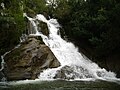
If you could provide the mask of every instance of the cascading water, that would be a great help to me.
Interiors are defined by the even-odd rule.
[[[53,79],[74,79],[72,80],[81,79],[105,79],[103,80],[110,79],[116,79],[116,75],[112,72],[109,72],[104,69],[102,69],[95,63],[94,63],[88,59],[86,59],[81,55],[83,54],[79,53],[77,48],[70,42],[68,42],[62,39],[58,33],[60,25],[58,23],[56,19],[53,19],[47,20],[43,15],[39,14],[34,18],[32,18],[28,17],[25,13],[25,15],[31,23],[33,26],[36,33],[32,33],[29,35],[40,36],[41,36],[45,44],[49,47],[61,64],[61,66],[57,68],[47,69],[40,73],[39,78],[40,79],[44,80]],[[49,31],[49,37],[48,37],[44,35],[40,32],[38,32],[38,29],[36,21],[38,21],[37,20],[45,22],[47,24]]]

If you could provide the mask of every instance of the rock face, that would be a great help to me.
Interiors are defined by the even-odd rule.
[[[54,68],[60,66],[60,64],[56,57],[54,55],[51,51],[43,42],[39,40],[34,37],[29,38],[26,42],[25,42],[21,44],[21,46],[14,50],[10,53],[7,56],[6,54],[5,60],[6,64],[5,73],[8,81],[9,80],[20,80],[29,79],[33,79],[37,78],[37,77],[40,73],[41,72],[45,69],[50,68]]]

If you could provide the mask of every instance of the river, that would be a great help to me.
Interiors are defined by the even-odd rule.
[[[120,90],[120,85],[118,83],[112,82],[103,81],[99,80],[91,81],[68,81],[62,80],[46,81],[30,81],[32,82],[25,80],[27,81],[25,81],[9,82],[6,86],[0,85],[0,90]]]

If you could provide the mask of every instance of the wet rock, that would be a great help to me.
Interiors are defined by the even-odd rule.
[[[56,76],[54,78],[66,79],[70,80],[68,79],[77,79],[78,78],[83,79],[90,78],[94,78],[94,76],[89,72],[90,71],[80,66],[65,66],[63,67],[59,70],[57,72]]]
[[[2,81],[2,79],[4,76],[3,72],[1,70],[0,73],[0,81]]]
[[[40,20],[38,25],[40,29],[39,28],[40,32],[41,32],[45,35],[48,36],[49,34],[49,32],[47,24],[41,21]]]
[[[40,73],[41,72],[45,69],[50,68],[54,68],[60,66],[60,64],[56,57],[54,55],[48,47],[41,41],[34,37],[29,37],[29,38],[26,42],[22,43],[20,47],[14,50],[5,57],[6,66],[5,69],[6,75],[8,80],[18,80],[29,79],[33,79],[37,78],[37,77]]]

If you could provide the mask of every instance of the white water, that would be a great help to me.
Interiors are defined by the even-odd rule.
[[[5,57],[1,56],[1,60],[2,60],[1,64],[1,68],[0,70],[1,72],[4,68],[4,65],[5,61],[4,63],[4,58]]]
[[[29,35],[40,36],[41,36],[45,44],[49,47],[61,64],[61,66],[57,68],[47,69],[40,73],[39,79],[44,80],[55,79],[53,78],[58,79],[56,78],[71,80],[83,80],[96,79],[109,80],[116,79],[116,75],[112,72],[109,71],[109,72],[104,69],[102,69],[95,63],[89,60],[84,58],[81,53],[79,53],[77,48],[70,42],[68,42],[64,40],[58,34],[60,25],[59,27],[59,25],[56,19],[53,19],[47,20],[43,15],[39,14],[34,18],[31,18],[26,15],[25,15],[29,20],[33,26],[36,33],[32,34],[32,33]],[[48,37],[44,35],[40,32],[38,32],[37,24],[36,21],[39,20],[45,22],[47,24],[49,31],[49,37]]]
[[[1,59],[2,60],[1,63],[1,67],[0,71],[2,71],[4,69],[4,65],[5,63],[4,58],[7,54],[11,52],[12,51],[10,51],[6,52],[3,56],[2,54]]]

